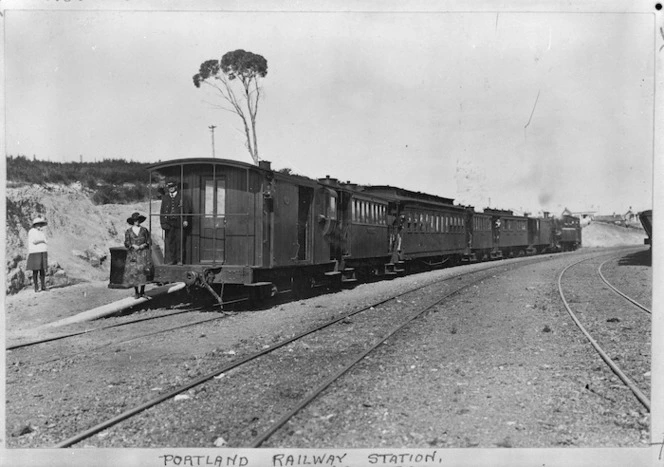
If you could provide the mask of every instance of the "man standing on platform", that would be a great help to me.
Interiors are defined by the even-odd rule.
[[[162,199],[160,214],[160,222],[165,234],[165,264],[181,264],[185,263],[185,250],[186,234],[190,225],[190,220],[191,206],[189,201],[182,193],[174,179],[167,182],[167,190]]]

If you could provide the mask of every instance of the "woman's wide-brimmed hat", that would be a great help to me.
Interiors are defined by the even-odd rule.
[[[45,225],[47,225],[47,221],[42,217],[39,216],[33,219],[32,226]]]
[[[134,212],[128,219],[127,217],[127,223],[133,225],[136,220],[140,223],[144,222],[146,219],[146,217],[142,215],[138,212]]]

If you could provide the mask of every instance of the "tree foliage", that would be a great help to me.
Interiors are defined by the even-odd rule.
[[[203,84],[207,84],[218,92],[230,107],[223,105],[219,107],[237,114],[243,122],[246,139],[246,146],[255,164],[260,160],[258,150],[256,128],[256,117],[262,89],[259,81],[267,75],[267,61],[263,56],[240,49],[224,54],[220,60],[211,59],[204,62],[200,65],[199,73],[193,76],[194,85],[198,88]],[[233,84],[239,82],[239,87]]]

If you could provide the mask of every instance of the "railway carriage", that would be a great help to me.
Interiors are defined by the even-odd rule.
[[[510,210],[502,210],[485,208],[484,213],[491,216],[493,243],[493,248],[490,255],[494,259],[505,257],[520,256],[524,256],[529,247],[528,231],[528,218],[524,216],[517,216]]]
[[[483,213],[475,212],[474,208],[470,207],[467,210],[466,234],[468,247],[464,256],[464,260],[469,262],[476,261],[482,261],[489,260],[494,246],[493,237],[492,216],[487,213]]]
[[[414,269],[438,266],[445,264],[456,264],[461,261],[466,247],[466,214],[464,206],[453,205],[454,199],[425,194],[389,186],[372,186],[364,188],[368,192],[379,195],[388,201],[388,210],[392,215],[392,235],[396,241],[393,262],[398,265],[404,263],[411,264]]]
[[[363,278],[371,276],[378,276],[392,273],[391,263],[393,246],[390,242],[390,225],[387,200],[370,192],[361,187],[348,183],[337,183],[337,194],[341,200],[339,212],[339,246],[333,249],[339,256],[334,257],[339,263],[343,272],[343,281],[353,280],[357,274]],[[322,183],[328,183],[325,178]]]
[[[245,286],[256,298],[271,295],[280,290],[314,285],[339,279],[338,267],[331,254],[331,243],[328,236],[331,220],[336,220],[337,193],[317,181],[309,178],[272,172],[269,163],[263,162],[258,166],[230,160],[202,158],[169,161],[149,166],[151,185],[162,185],[167,180],[176,178],[184,196],[190,200],[192,213],[180,212],[179,217],[191,219],[190,227],[182,228],[182,243],[181,254],[177,265],[155,264],[154,282],[184,281],[188,286],[197,285],[210,289],[221,302],[218,292],[221,286]],[[160,213],[149,212],[150,227],[159,221]]]

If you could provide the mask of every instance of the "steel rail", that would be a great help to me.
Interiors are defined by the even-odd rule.
[[[612,258],[611,258],[600,264],[598,268],[598,273],[601,278],[606,285],[613,291],[634,305],[647,313],[652,314],[650,309],[630,297],[619,290],[609,282],[603,274],[601,270],[604,265],[610,261],[614,260],[617,256]]]
[[[253,439],[248,447],[255,448],[259,447],[282,426],[286,423],[296,414],[315,399],[328,387],[340,378],[353,367],[388,339],[426,312],[446,299],[475,284],[487,278],[482,276],[482,278],[465,285],[445,295],[431,304],[424,307],[419,311],[414,313],[403,323],[393,329],[364,351],[359,354],[350,362],[342,368],[327,378],[318,386],[308,394],[293,408],[276,421],[261,435]]]
[[[634,394],[644,407],[650,412],[651,408],[650,401],[639,389],[620,369],[615,363],[603,350],[582,325],[574,313],[565,297],[562,286],[562,278],[565,272],[575,265],[588,260],[596,258],[597,257],[591,257],[573,263],[564,268],[561,272],[558,278],[558,289],[564,305],[567,311],[577,326],[583,333],[601,357],[609,366],[612,370]]]
[[[33,362],[28,362],[28,364],[35,365],[41,365],[61,360],[65,358],[69,358],[84,354],[89,355],[93,352],[109,346],[119,345],[139,339],[167,332],[178,330],[221,319],[226,318],[226,315],[225,315],[215,317],[188,323],[164,329],[162,329],[148,333],[136,335],[124,340],[118,341],[112,341],[94,348],[88,349],[54,358],[49,360],[45,360]]]
[[[6,350],[14,350],[20,348],[36,345],[53,341],[60,340],[92,332],[106,330],[127,325],[134,324],[146,321],[168,317],[191,312],[193,310],[185,310],[167,314],[159,315],[115,324],[88,329],[81,331],[64,334],[59,335],[32,341],[25,342],[18,344],[11,345],[6,347]]]

